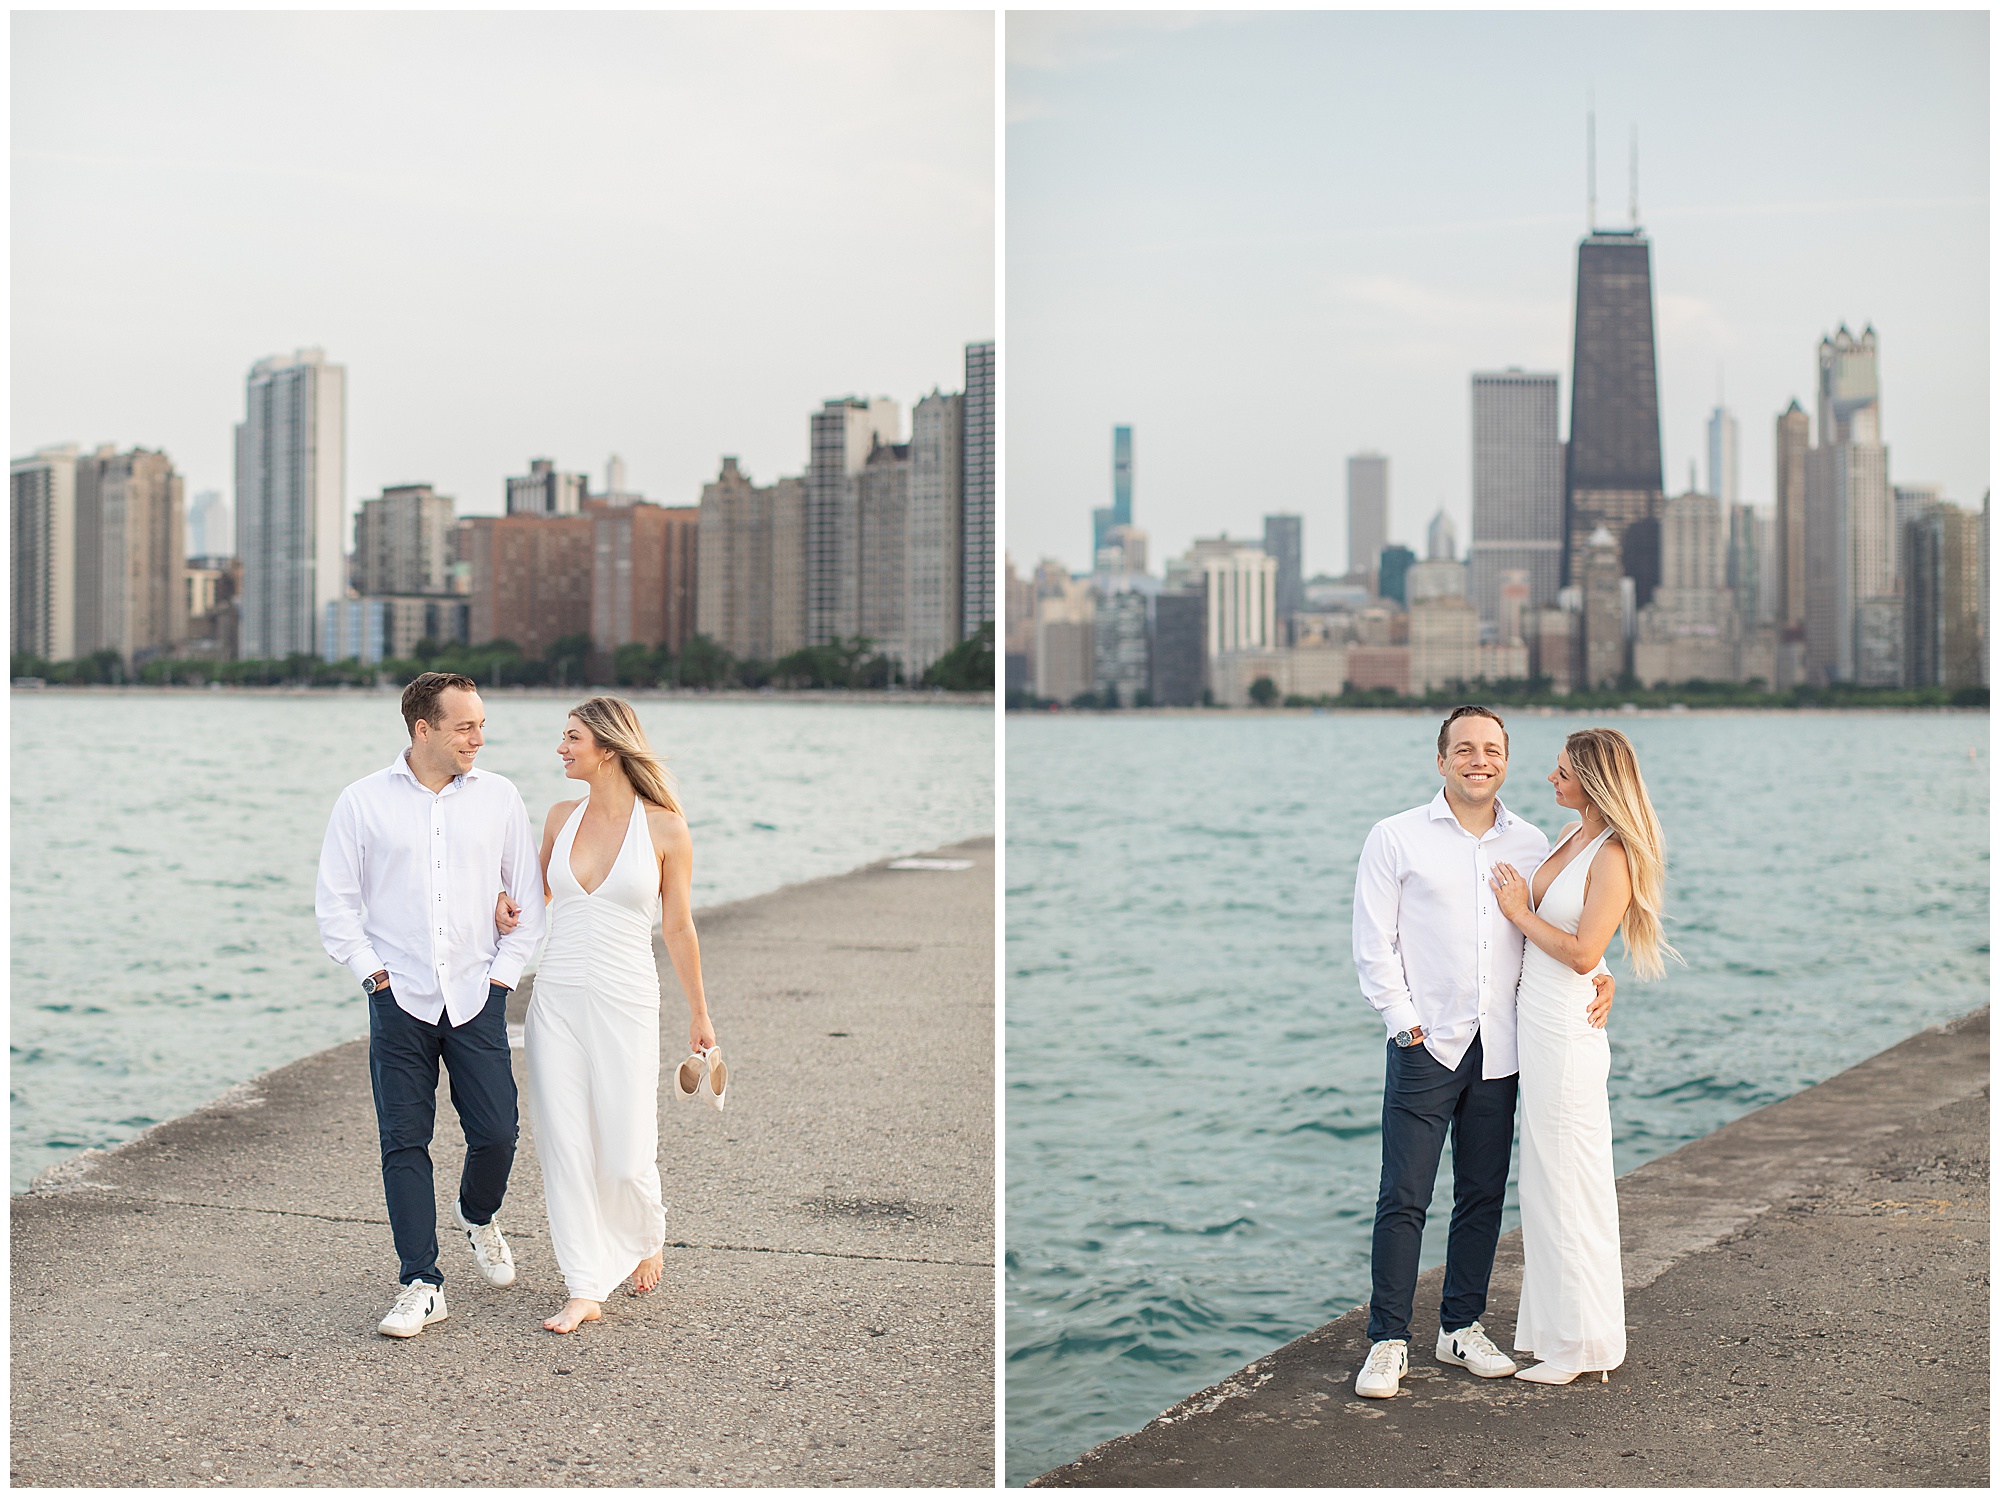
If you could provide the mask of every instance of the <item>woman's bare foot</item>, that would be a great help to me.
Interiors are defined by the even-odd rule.
[[[544,1328],[553,1332],[567,1334],[583,1323],[600,1319],[600,1302],[572,1297],[556,1315],[544,1321]]]
[[[654,1289],[660,1281],[663,1271],[663,1251],[656,1251],[653,1255],[641,1261],[632,1274],[632,1295],[644,1294]]]

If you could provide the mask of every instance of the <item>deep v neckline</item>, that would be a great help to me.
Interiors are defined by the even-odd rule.
[[[575,872],[573,863],[575,835],[588,808],[588,796],[576,812],[564,861],[573,882],[586,898],[593,898],[606,884],[622,860],[626,845],[631,841],[631,817],[627,821],[626,830],[613,859],[595,889],[585,888]],[[633,810],[633,817],[639,814],[641,802],[635,795]]]
[[[1537,914],[1556,883],[1580,861],[1588,850],[1587,846],[1552,876],[1548,885],[1544,887],[1539,898],[1534,897],[1534,876],[1530,876],[1529,885],[1531,899],[1529,909]],[[1570,840],[1582,831],[1584,824],[1580,821],[1562,838],[1551,852],[1551,858]],[[1608,824],[1598,836],[1599,842],[1613,830]],[[1548,860],[1544,860],[1544,868]]]

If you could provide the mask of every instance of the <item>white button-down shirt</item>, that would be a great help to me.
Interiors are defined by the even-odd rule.
[[[1517,1073],[1516,993],[1524,955],[1525,936],[1501,912],[1488,881],[1495,863],[1508,862],[1529,879],[1550,851],[1546,836],[1532,824],[1513,816],[1496,797],[1494,826],[1478,837],[1458,823],[1441,788],[1432,802],[1381,821],[1370,831],[1359,861],[1354,895],[1353,952],[1363,994],[1381,1015],[1391,1036],[1421,1023],[1430,1055],[1455,1071],[1477,1034],[1483,1034],[1482,1077],[1499,1078]]]
[[[323,843],[316,892],[316,912],[325,950],[360,980],[386,969],[398,1007],[428,1024],[447,1012],[456,1027],[485,1008],[489,981],[514,988],[544,933],[546,910],[536,843],[521,795],[507,778],[476,768],[454,777],[436,794],[424,788],[408,765],[406,749],[392,765],[349,785],[336,802]],[[521,908],[520,923],[509,936],[498,936],[494,907],[502,887]]]

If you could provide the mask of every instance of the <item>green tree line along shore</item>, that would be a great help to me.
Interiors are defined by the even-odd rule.
[[[411,659],[388,659],[367,666],[354,659],[330,663],[303,653],[276,660],[161,659],[128,668],[116,651],[106,650],[73,661],[53,662],[18,654],[11,657],[11,677],[58,685],[111,684],[373,686],[384,680],[400,686],[427,670],[464,673],[487,688],[520,685],[779,689],[877,689],[900,685],[966,692],[994,690],[993,626],[989,623],[941,657],[915,682],[905,682],[895,664],[863,636],[804,648],[773,662],[736,659],[706,635],[693,635],[678,654],[643,644],[626,644],[607,657],[594,651],[587,633],[559,638],[540,659],[527,657],[511,641],[497,640],[473,647],[422,640]]]
[[[1347,689],[1337,696],[1307,697],[1292,695],[1282,698],[1270,677],[1260,677],[1250,686],[1251,711],[1282,706],[1288,708],[1385,709],[1448,708],[1469,701],[1495,706],[1552,707],[1587,711],[1638,708],[1918,708],[1941,707],[1984,708],[1990,704],[1986,686],[1901,688],[1861,686],[1849,683],[1771,691],[1759,680],[1739,684],[1695,680],[1666,686],[1642,687],[1628,675],[1614,688],[1556,694],[1547,677],[1455,684],[1420,695],[1401,695],[1388,688]],[[1008,711],[1073,709],[1101,711],[1152,706],[1149,694],[1140,691],[1131,702],[1119,702],[1115,689],[1108,694],[1082,693],[1065,705],[1017,689],[1006,694]]]

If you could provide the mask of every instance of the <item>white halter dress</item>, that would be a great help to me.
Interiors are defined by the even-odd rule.
[[[1524,1266],[1514,1345],[1559,1371],[1588,1372],[1619,1367],[1626,1352],[1619,1231],[1608,1098],[1609,1045],[1606,1031],[1589,1025],[1585,1012],[1595,994],[1590,974],[1580,975],[1529,942],[1524,957],[1517,1004],[1520,1117],[1520,1203]],[[1586,871],[1611,832],[1609,828],[1554,876],[1535,911],[1543,920],[1573,935],[1583,910]]]
[[[537,1154],[542,1167],[551,1240],[571,1296],[602,1301],[664,1242],[665,1220],[657,1161],[660,987],[651,938],[660,918],[659,872],[641,802],[636,798],[625,838],[610,871],[596,891],[585,892],[571,870],[571,849],[588,798],[567,820],[551,851],[549,935],[525,1025],[526,1067]]]

